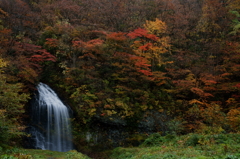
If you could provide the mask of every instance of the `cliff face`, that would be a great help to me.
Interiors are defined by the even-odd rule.
[[[148,111],[139,116],[135,118],[121,119],[119,117],[113,116],[107,118],[105,117],[99,117],[95,116],[92,121],[87,127],[83,127],[77,135],[76,133],[75,143],[77,148],[82,152],[86,151],[83,145],[88,146],[89,149],[103,150],[110,149],[118,147],[126,147],[137,146],[143,142],[150,134],[158,132],[164,135],[168,132],[173,131],[168,127],[170,124],[170,118],[164,113],[160,113],[156,111]]]

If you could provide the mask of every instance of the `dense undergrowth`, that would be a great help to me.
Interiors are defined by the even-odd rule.
[[[240,134],[222,134],[191,134],[178,136],[176,135],[169,135],[163,136],[159,133],[156,133],[149,136],[140,146],[136,147],[125,147],[127,148],[119,147],[113,150],[95,154],[92,152],[93,156],[90,156],[94,159],[240,159]],[[4,151],[2,149],[0,152],[0,159],[44,159],[48,158],[55,159],[91,159],[87,156],[74,150],[67,152],[57,152],[44,150],[20,149],[15,148]]]
[[[60,152],[45,150],[24,149],[23,149],[14,148],[3,152],[0,151],[0,159],[90,159],[90,158],[74,150],[66,152]]]
[[[162,136],[157,133],[149,136],[139,147],[127,148],[121,148],[121,147],[114,149],[112,154],[110,158],[113,159],[190,159],[188,158],[195,159],[236,159],[240,158],[240,134],[210,134],[206,135],[196,134],[191,134],[180,136],[170,135]]]

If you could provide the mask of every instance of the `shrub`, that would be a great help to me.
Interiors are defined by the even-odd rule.
[[[162,136],[158,133],[153,133],[155,134],[151,134],[141,145],[141,146],[146,147],[160,145],[163,141],[164,143],[164,139],[165,140],[163,136]]]
[[[239,159],[239,156],[231,155],[229,155],[225,158],[223,159]]]
[[[181,134],[184,130],[184,126],[182,126],[186,123],[185,122],[178,119],[174,119],[172,120],[168,122],[167,121],[168,132],[169,134],[178,135],[176,134]]]
[[[201,135],[197,134],[193,134],[190,136],[189,137],[186,141],[185,144],[188,146],[195,146],[200,143],[199,142],[199,141],[201,137]]]
[[[5,154],[3,155],[1,155],[0,158],[3,159],[19,159],[17,158],[16,157]]]

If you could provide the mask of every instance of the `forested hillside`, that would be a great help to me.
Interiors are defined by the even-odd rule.
[[[161,114],[164,119],[160,118],[162,125],[156,122],[152,123],[154,128],[150,131],[166,131],[173,134],[201,133],[240,132],[240,0],[118,0],[0,0],[0,6],[0,141],[0,146],[13,145],[19,144],[25,125],[24,121],[28,120],[29,101],[37,84],[41,81],[50,85],[58,91],[74,112],[74,136],[77,144],[81,138],[80,133],[82,127],[87,127],[97,121],[107,124],[111,121],[113,125],[133,127],[125,130],[134,132],[143,121],[154,114]]]

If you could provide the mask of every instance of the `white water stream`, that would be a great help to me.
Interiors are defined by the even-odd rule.
[[[68,108],[64,105],[55,92],[46,84],[40,83],[37,87],[38,93],[38,97],[36,97],[32,114],[33,116],[35,130],[31,133],[34,138],[35,140],[35,148],[46,150],[65,152],[73,149],[71,129],[70,119],[69,112]]]

